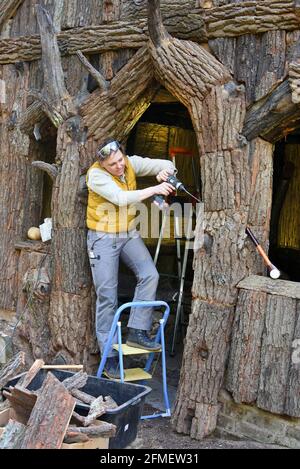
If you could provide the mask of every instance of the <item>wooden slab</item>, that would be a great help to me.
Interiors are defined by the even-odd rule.
[[[75,399],[69,393],[61,382],[49,372],[44,383],[28,422],[27,427],[22,445],[22,449],[60,449],[71,418],[75,405]]]

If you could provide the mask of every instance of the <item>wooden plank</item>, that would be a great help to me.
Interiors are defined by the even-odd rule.
[[[26,430],[26,426],[18,422],[13,420],[9,420],[8,424],[5,429],[1,436],[0,445],[0,449],[20,449],[24,435]]]
[[[49,372],[43,385],[35,406],[30,416],[22,445],[22,449],[60,449],[75,406],[75,400],[61,383]]]
[[[67,365],[45,365],[41,368],[49,370],[56,369],[61,370],[59,369],[65,370],[63,369],[77,370],[81,370],[83,369],[83,365],[69,365],[65,364]]]
[[[37,359],[33,364],[27,373],[19,380],[18,385],[19,388],[27,388],[31,382],[35,377],[40,370],[44,365],[44,361],[40,359]]]
[[[8,399],[11,405],[15,412],[16,420],[26,425],[31,414],[32,410],[35,405],[37,398],[36,394],[21,388],[15,387],[10,392],[6,391],[3,391],[3,395]]]
[[[238,283],[237,287],[248,290],[259,291],[267,293],[273,295],[296,299],[300,299],[300,283],[283,280],[277,280],[275,281],[267,277],[253,275],[244,279]]]

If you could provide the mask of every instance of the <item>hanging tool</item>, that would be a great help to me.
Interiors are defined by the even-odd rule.
[[[257,250],[262,257],[269,271],[271,279],[277,279],[279,278],[281,274],[279,270],[274,266],[261,246],[258,241],[249,227],[246,227],[246,233],[250,238],[256,247]]]

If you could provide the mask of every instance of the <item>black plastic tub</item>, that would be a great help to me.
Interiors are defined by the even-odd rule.
[[[152,388],[142,385],[127,383],[122,383],[92,376],[88,376],[87,384],[79,390],[96,397],[101,395],[106,396],[111,396],[118,405],[118,407],[109,411],[100,417],[101,420],[114,424],[116,427],[116,436],[109,439],[109,449],[119,449],[124,448],[134,441],[136,437],[140,418],[142,414],[145,398]],[[40,370],[27,389],[34,391],[40,388],[47,374],[48,370]],[[51,370],[51,372],[61,382],[65,379],[75,374],[74,373],[60,370]],[[82,415],[87,415],[89,410],[89,405],[83,404],[76,404],[75,411]],[[6,384],[5,388],[15,385],[24,373],[17,376]]]

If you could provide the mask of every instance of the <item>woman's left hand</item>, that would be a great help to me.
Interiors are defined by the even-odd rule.
[[[166,182],[169,176],[171,175],[169,171],[167,170],[163,170],[161,171],[157,174],[156,178],[158,182]]]

